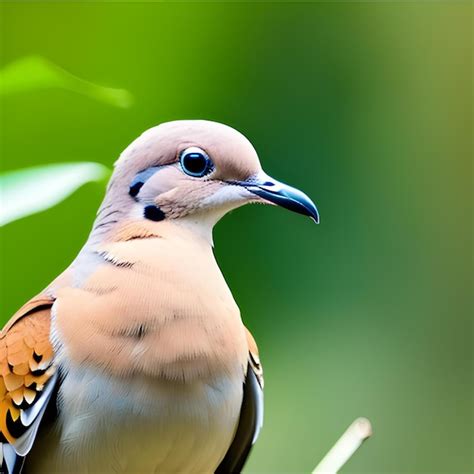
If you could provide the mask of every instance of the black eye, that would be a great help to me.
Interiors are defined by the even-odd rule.
[[[209,173],[213,170],[213,164],[211,160],[207,154],[201,149],[197,147],[191,147],[186,149],[182,152],[180,156],[180,160],[181,166],[184,172],[189,175],[195,177],[202,177]]]

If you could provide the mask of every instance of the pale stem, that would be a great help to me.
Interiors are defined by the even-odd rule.
[[[312,472],[312,474],[336,474],[344,465],[361,445],[363,441],[372,435],[372,427],[370,421],[365,418],[358,418],[353,422]]]

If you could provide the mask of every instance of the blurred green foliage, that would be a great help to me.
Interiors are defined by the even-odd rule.
[[[111,172],[107,167],[98,163],[84,162],[76,163],[63,163],[38,166],[0,173],[0,189],[2,204],[0,211],[0,226],[31,214],[45,210],[59,203],[84,184],[93,181],[102,181],[110,177]]]
[[[94,161],[110,166],[124,147],[142,131],[162,121],[183,118],[204,118],[224,122],[244,132],[255,145],[267,172],[306,191],[317,203],[323,220],[320,226],[280,209],[249,206],[224,219],[215,230],[216,255],[242,311],[243,318],[258,339],[266,373],[266,408],[264,429],[245,472],[309,472],[355,416],[365,415],[373,422],[375,433],[343,470],[348,473],[465,473],[473,471],[472,244],[472,2],[431,2],[263,4],[2,3],[3,45],[0,54],[3,66],[28,55],[41,56],[80,77],[132,91],[137,101],[131,109],[113,108],[63,90],[35,90],[2,97],[1,150],[4,170],[61,162]],[[95,184],[87,185],[54,209],[13,223],[1,229],[1,308],[3,321],[68,265],[86,239],[104,190]]]
[[[60,88],[79,93],[111,105],[125,108],[130,106],[133,100],[131,95],[128,91],[121,89],[115,89],[103,87],[81,79],[73,75],[42,57],[36,56],[28,56],[14,61],[3,68],[0,72],[0,95],[4,95],[40,89]]]

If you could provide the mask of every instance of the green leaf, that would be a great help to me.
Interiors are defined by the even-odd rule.
[[[117,89],[104,87],[87,81],[77,77],[44,58],[37,56],[27,56],[12,62],[0,70],[0,96],[17,93],[25,91],[52,88],[60,88],[78,93],[110,105],[122,108],[127,108],[131,106],[133,102],[133,97],[130,92],[124,89]]]
[[[47,209],[59,203],[84,184],[88,182],[106,180],[110,175],[111,171],[102,164],[90,162],[78,162],[76,163],[68,163],[45,165],[7,172],[0,174],[0,195],[1,199],[0,214],[0,226],[21,218]]]

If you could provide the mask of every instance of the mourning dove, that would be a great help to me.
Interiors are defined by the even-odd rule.
[[[227,126],[206,120],[166,122],[145,132],[128,147],[119,158],[87,242],[71,265],[49,286],[20,309],[5,326],[0,336],[1,379],[0,437],[3,473],[49,474],[54,473],[240,473],[263,422],[263,376],[255,341],[243,324],[238,308],[213,256],[212,228],[227,211],[251,202],[275,204],[311,217],[317,223],[319,219],[315,204],[303,193],[271,178],[263,172],[256,152],[244,135]]]

